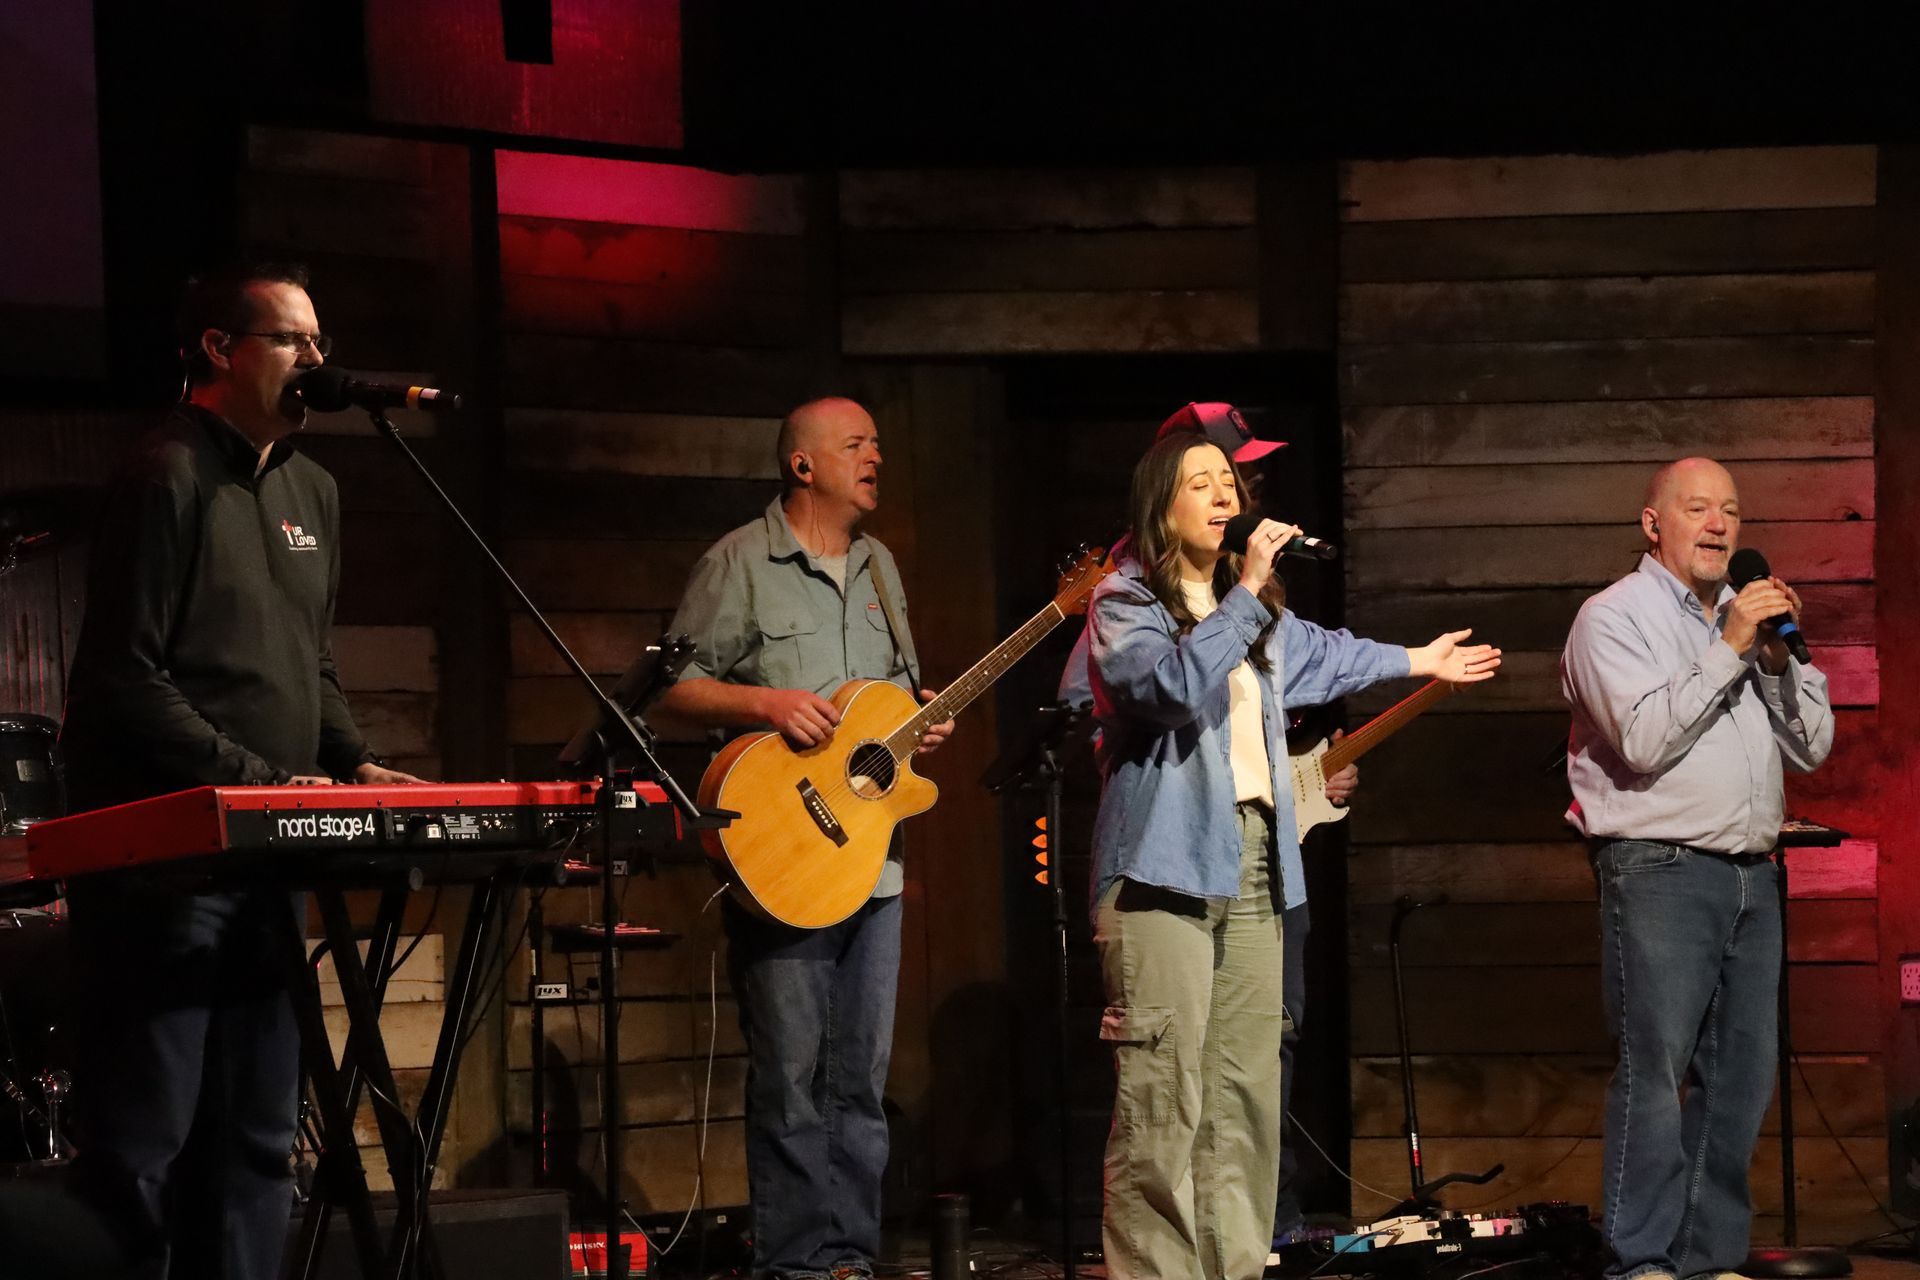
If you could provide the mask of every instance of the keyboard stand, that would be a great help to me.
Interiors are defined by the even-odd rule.
[[[429,1194],[451,1105],[454,1082],[478,997],[482,950],[503,912],[510,888],[528,877],[523,864],[472,879],[462,936],[445,987],[445,1009],[424,1092],[412,1116],[404,1115],[378,1021],[405,900],[417,884],[384,887],[374,921],[368,961],[363,961],[345,893],[354,885],[325,884],[312,890],[338,977],[349,1030],[344,1051],[336,1061],[327,1032],[317,974],[307,955],[304,924],[290,911],[283,962],[298,970],[291,988],[304,1061],[314,1094],[321,1148],[312,1194],[299,1237],[293,1274],[306,1280],[316,1277],[329,1214],[336,1208],[347,1214],[361,1273],[367,1278],[443,1280],[445,1274],[429,1216]],[[390,1234],[382,1240],[353,1132],[353,1123],[362,1089],[375,1095],[374,1113],[396,1193],[396,1219]]]

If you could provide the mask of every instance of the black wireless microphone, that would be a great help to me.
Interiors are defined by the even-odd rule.
[[[1245,554],[1251,535],[1265,517],[1252,513],[1243,513],[1228,519],[1222,538],[1222,548],[1235,554]],[[1294,537],[1281,547],[1278,554],[1325,561],[1336,559],[1340,553],[1336,545],[1302,533]]]
[[[1763,554],[1753,548],[1741,548],[1734,552],[1729,561],[1729,581],[1736,593],[1751,582],[1772,576],[1769,565]],[[1787,647],[1792,657],[1804,665],[1811,665],[1809,649],[1799,627],[1790,613],[1782,613],[1766,620]]]

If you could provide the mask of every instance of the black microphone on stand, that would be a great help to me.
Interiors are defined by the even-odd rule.
[[[1264,517],[1254,513],[1242,513],[1227,520],[1222,539],[1222,548],[1230,553],[1245,554],[1250,538]],[[1336,559],[1340,553],[1336,545],[1302,533],[1289,540],[1277,554],[1324,561]]]
[[[1729,582],[1736,592],[1754,581],[1772,576],[1769,565],[1763,554],[1753,548],[1741,548],[1734,552],[1729,562]],[[1790,613],[1782,613],[1766,620],[1787,647],[1791,655],[1803,665],[1811,665],[1809,649],[1799,627]]]
[[[355,379],[342,369],[325,365],[305,371],[293,380],[292,391],[315,412],[336,412],[355,407],[371,410],[404,409],[447,411],[460,409],[463,401],[459,395],[436,388],[367,382]]]

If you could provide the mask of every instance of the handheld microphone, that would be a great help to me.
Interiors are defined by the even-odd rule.
[[[401,408],[434,411],[459,410],[462,404],[460,395],[435,388],[366,382],[354,379],[342,369],[324,365],[306,371],[293,380],[292,390],[311,409],[318,412],[335,412],[354,407],[373,410]]]
[[[1244,554],[1252,534],[1264,517],[1254,513],[1243,513],[1229,519],[1223,532],[1222,548],[1232,553]],[[1303,533],[1295,536],[1282,546],[1278,554],[1325,561],[1336,559],[1339,553],[1336,545]]]
[[[1741,548],[1734,552],[1729,562],[1729,582],[1736,592],[1752,582],[1770,576],[1770,568],[1763,554],[1753,548]],[[1793,657],[1805,666],[1811,664],[1810,653],[1800,629],[1790,613],[1782,613],[1766,620],[1786,646]]]

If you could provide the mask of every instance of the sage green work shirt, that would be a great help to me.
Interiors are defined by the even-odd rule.
[[[670,630],[690,636],[695,652],[680,679],[705,678],[758,687],[804,689],[828,699],[843,684],[854,679],[886,679],[913,693],[908,668],[918,671],[899,571],[890,552],[876,538],[856,533],[847,554],[844,590],[811,558],[795,537],[777,498],[760,518],[723,536],[694,566]],[[904,888],[897,842],[873,896],[893,896]],[[875,587],[874,574],[882,574],[902,628],[897,647]]]

